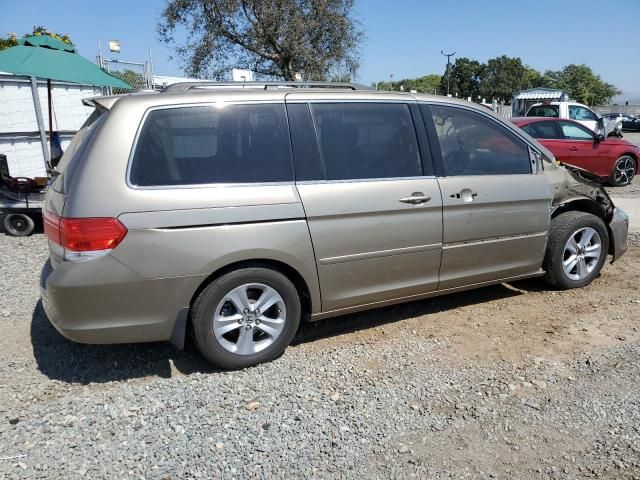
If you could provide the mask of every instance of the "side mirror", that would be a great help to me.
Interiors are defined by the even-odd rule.
[[[600,129],[603,129],[604,127],[604,119],[603,117],[599,117],[597,121],[597,124]]]
[[[596,136],[596,142],[601,142],[605,140],[605,136],[601,133],[598,133]]]

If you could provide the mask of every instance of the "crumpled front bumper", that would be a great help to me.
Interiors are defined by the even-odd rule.
[[[628,239],[629,217],[625,211],[615,206],[612,217],[609,223],[609,228],[611,241],[610,252],[612,255],[612,263],[621,257],[628,250]]]

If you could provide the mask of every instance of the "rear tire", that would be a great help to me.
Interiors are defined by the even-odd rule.
[[[4,228],[6,233],[15,237],[22,237],[31,235],[33,233],[35,226],[34,220],[26,214],[18,213],[8,213],[4,219]]]
[[[543,266],[546,272],[544,278],[546,282],[555,287],[561,289],[581,288],[589,284],[599,275],[607,256],[609,241],[607,229],[601,219],[592,214],[575,211],[570,211],[561,214],[554,218],[551,223],[548,243]]]
[[[624,186],[630,184],[636,173],[637,169],[637,165],[635,159],[628,155],[624,155],[617,159],[614,165],[609,182],[613,186]]]
[[[195,343],[202,354],[212,363],[224,369],[241,369],[272,360],[281,355],[292,340],[299,326],[301,315],[301,304],[297,289],[289,279],[279,272],[266,268],[255,267],[238,270],[226,274],[216,279],[202,291],[195,301],[192,308],[192,320]]]

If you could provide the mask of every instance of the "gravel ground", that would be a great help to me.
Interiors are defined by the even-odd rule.
[[[269,364],[237,372],[216,372],[192,348],[182,353],[167,344],[111,346],[77,345],[62,338],[50,325],[38,301],[38,272],[46,257],[45,240],[40,233],[22,240],[0,235],[0,479],[37,478],[477,478],[640,479],[640,292],[640,246],[637,237],[631,251],[586,289],[569,292],[551,292],[539,281],[518,282],[344,317],[303,327],[294,343],[281,358]]]

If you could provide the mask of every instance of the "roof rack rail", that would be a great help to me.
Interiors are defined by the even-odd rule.
[[[180,82],[169,85],[162,90],[163,93],[184,93],[191,90],[225,88],[237,88],[241,89],[248,88],[268,90],[268,89],[287,88],[329,88],[354,90],[373,90],[373,88],[360,84],[337,82],[315,82],[311,81],[307,82],[275,81],[232,82],[198,81],[193,82]]]

